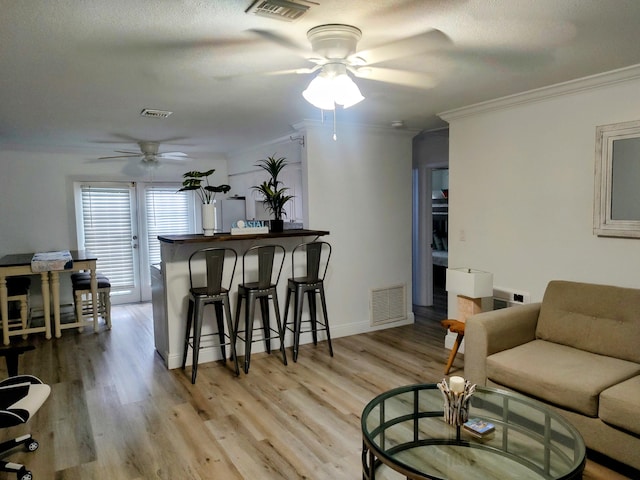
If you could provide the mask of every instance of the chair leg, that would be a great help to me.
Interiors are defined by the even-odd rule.
[[[323,315],[328,344],[329,348],[330,356],[333,357],[333,351],[331,339],[330,330],[327,312],[326,299],[324,289],[322,284],[319,289],[320,296]]]
[[[316,293],[315,289],[313,290],[309,290],[305,293],[307,293],[309,308],[310,317],[310,321],[312,329],[312,336],[314,345],[317,345],[317,319],[316,314],[317,316],[316,299]]]
[[[226,355],[225,342],[226,344],[225,333],[224,318],[223,303],[222,301],[218,301],[214,303],[215,313],[218,331],[219,342],[221,350],[222,359],[226,364]]]
[[[266,352],[269,354],[271,353],[271,336],[270,321],[269,300],[267,296],[261,296],[259,298],[263,331]]]
[[[203,320],[203,303],[197,300],[194,302],[193,327],[193,347],[192,356],[193,360],[192,365],[192,384],[195,384],[196,380],[198,366],[200,345],[202,324]]]
[[[284,341],[284,329],[281,320],[279,308],[279,304],[276,291],[277,290],[273,289],[272,294],[277,325],[280,341],[280,349],[282,353],[283,357],[283,362],[286,367],[287,361],[285,348]]]
[[[110,291],[106,291],[103,295],[104,295],[104,300],[103,305],[104,303],[105,318],[107,329],[111,329],[112,328],[111,317],[111,308],[110,295]]]
[[[456,355],[458,351],[460,345],[464,337],[464,334],[458,334],[456,338],[452,349],[446,365],[444,373],[447,375],[454,361]]]
[[[193,319],[193,302],[190,298],[188,305],[188,310],[187,317],[185,338],[184,343],[184,347],[182,363],[182,369],[185,370],[189,346],[189,342],[191,331]]]
[[[236,376],[240,375],[239,369],[238,360],[235,347],[236,337],[233,324],[229,302],[228,297],[224,303],[224,304],[227,321],[229,332],[229,341],[231,353],[231,356],[234,362],[234,368]]]
[[[82,291],[75,291],[74,294],[75,298],[76,316],[76,321],[79,325],[84,320],[83,315],[83,296],[81,292]]]
[[[296,290],[294,300],[295,309],[294,326],[294,344],[293,359],[296,363],[299,351],[300,336],[302,325],[302,317],[304,298],[304,293],[300,285]]]
[[[244,371],[246,375],[249,370],[253,331],[253,321],[255,314],[255,297],[250,293],[247,300],[247,304],[245,308],[245,334],[246,338],[245,343]]]
[[[288,286],[287,290],[285,302],[284,316],[283,323],[283,329],[286,335],[286,331],[288,323],[288,316],[290,304],[291,294],[291,290]]]
[[[242,304],[243,296],[237,293],[236,309],[235,314],[234,329],[233,331],[237,341],[238,336],[237,336],[239,329],[239,325],[241,309]],[[246,338],[246,331],[245,333],[245,340]]]

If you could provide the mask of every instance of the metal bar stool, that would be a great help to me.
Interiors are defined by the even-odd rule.
[[[59,328],[64,329],[78,327],[79,331],[82,331],[84,326],[93,322],[93,311],[91,295],[91,277],[89,272],[75,272],[71,274],[71,278],[75,308],[75,322],[62,324]],[[111,284],[109,279],[104,274],[98,273],[96,275],[98,289],[97,292],[97,304],[98,314],[104,321],[108,329],[111,329],[111,309],[110,294]]]
[[[189,347],[192,347],[192,384],[195,384],[198,366],[199,350],[210,346],[201,346],[201,340],[210,338],[213,342],[212,346],[221,348],[222,359],[226,362],[226,345],[230,346],[232,358],[234,362],[235,374],[239,375],[238,361],[235,349],[235,339],[230,306],[229,292],[235,273],[237,261],[237,252],[231,248],[205,248],[192,253],[189,258],[189,275],[190,281],[189,302],[182,365],[182,369],[185,369]],[[217,327],[217,332],[202,334],[204,307],[210,304],[214,305]],[[194,273],[194,263],[204,257],[206,270],[204,276]],[[232,261],[233,265],[230,276],[224,281],[224,264]],[[225,333],[224,318],[226,313],[228,334]]]
[[[288,365],[284,345],[284,330],[282,326],[277,295],[277,287],[285,258],[285,249],[280,245],[262,245],[252,247],[245,252],[242,259],[243,275],[242,284],[238,285],[238,298],[236,307],[235,324],[234,330],[236,337],[245,343],[244,372],[248,373],[250,363],[251,347],[253,340],[255,309],[255,301],[259,300],[262,317],[263,337],[267,353],[271,353],[271,339],[279,338],[284,365]],[[277,330],[270,328],[269,300],[272,300],[277,323]],[[240,313],[243,300],[246,298],[244,330],[239,330]],[[280,261],[275,257],[281,256]],[[248,281],[251,276],[252,281]],[[257,276],[257,281],[253,280]]]
[[[311,332],[314,345],[317,345],[317,332],[325,330],[330,354],[333,358],[333,352],[328,319],[324,286],[324,278],[326,274],[331,254],[331,246],[328,242],[316,241],[302,244],[295,247],[292,253],[292,273],[293,277],[288,280],[284,322],[285,328],[293,332],[294,336],[293,355],[294,362],[297,361],[299,348],[300,334]],[[310,316],[309,320],[302,320],[304,297],[305,293],[308,299],[309,311]],[[288,323],[288,312],[292,293],[294,297],[294,316],[292,324]],[[324,323],[317,320],[317,294],[320,295]],[[295,276],[296,260],[305,267],[305,276]],[[311,329],[302,331],[302,323],[309,323]],[[305,263],[300,261],[304,253]],[[320,276],[321,266],[324,267]]]

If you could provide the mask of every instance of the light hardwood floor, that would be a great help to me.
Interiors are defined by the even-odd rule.
[[[61,339],[46,340],[34,335],[27,341],[38,347],[20,358],[20,372],[35,374],[52,386],[52,395],[27,428],[23,426],[4,430],[3,438],[31,430],[42,446],[34,454],[17,450],[10,459],[23,462],[33,471],[35,480],[117,479],[181,479],[252,480],[289,479],[335,480],[361,478],[361,447],[360,412],[373,396],[391,388],[411,383],[440,381],[448,352],[443,347],[444,332],[437,321],[420,319],[413,325],[333,340],[335,357],[329,357],[326,344],[301,346],[298,362],[284,366],[276,350],[272,355],[258,354],[252,359],[250,374],[235,377],[229,368],[218,363],[200,364],[196,386],[190,384],[190,369],[167,371],[154,350],[150,304],[115,306],[112,313],[113,330],[96,333],[65,330]],[[627,478],[590,461],[584,478],[605,480]],[[457,356],[452,373],[461,373],[464,358]],[[0,479],[16,477],[0,473]]]

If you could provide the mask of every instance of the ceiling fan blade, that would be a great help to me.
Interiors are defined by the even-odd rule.
[[[187,157],[189,156],[185,153],[176,151],[174,152],[162,152],[155,155],[162,158],[177,157]]]
[[[313,55],[310,49],[272,31],[259,29],[250,29],[249,31],[260,36],[260,37],[290,50],[305,58]]]
[[[406,57],[451,46],[452,42],[448,36],[439,30],[435,29],[429,31],[370,49],[361,51],[352,56],[356,65],[358,57],[364,59],[369,65]]]
[[[322,68],[322,65],[315,65],[317,66],[306,68],[292,69],[288,70],[284,70],[269,72],[265,72],[261,74],[271,76],[276,75],[299,74],[309,74],[313,73]]]
[[[111,159],[128,158],[139,157],[143,155],[140,153],[136,153],[138,154],[131,154],[114,156],[100,157],[99,156],[99,160]]]
[[[214,77],[216,80],[225,81],[246,77],[265,76],[274,76],[296,74],[308,74],[312,73],[316,71],[322,67],[322,65],[317,65],[313,67],[293,69],[282,70],[274,71],[252,72],[249,73]]]
[[[369,66],[355,69],[350,69],[356,77],[371,80],[407,86],[417,88],[426,89],[434,87],[437,83],[436,79],[430,74],[426,73],[376,67],[367,67]]]
[[[186,156],[182,157],[166,156],[167,157],[163,156],[158,159],[154,160],[158,163],[168,162],[175,163],[183,163],[191,160],[191,158]]]

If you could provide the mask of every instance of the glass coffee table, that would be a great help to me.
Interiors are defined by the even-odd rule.
[[[362,464],[363,480],[410,479],[503,479],[507,478],[528,479],[580,479],[585,465],[585,445],[579,432],[561,416],[539,402],[519,394],[487,387],[478,387],[471,400],[468,418],[477,418],[494,424],[496,430],[483,437],[474,436],[462,428],[449,425],[443,420],[443,397],[436,384],[419,384],[397,388],[384,393],[373,399],[364,409],[361,420],[363,436]]]

